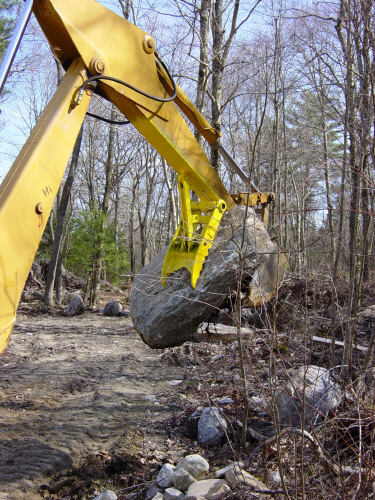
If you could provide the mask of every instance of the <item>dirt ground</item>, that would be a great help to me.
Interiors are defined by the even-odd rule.
[[[119,500],[142,500],[164,462],[175,464],[188,453],[199,453],[209,461],[211,469],[224,467],[232,460],[245,460],[247,472],[259,477],[268,477],[278,469],[278,454],[270,448],[265,455],[258,443],[268,439],[268,429],[273,429],[270,414],[257,406],[249,408],[248,425],[260,435],[250,438],[245,451],[242,447],[240,422],[243,416],[244,402],[237,341],[223,344],[210,337],[210,342],[189,343],[174,349],[152,350],[143,343],[127,317],[110,318],[89,310],[79,317],[66,318],[62,308],[50,311],[37,302],[20,307],[9,345],[0,359],[0,500],[90,500],[106,489],[115,490]],[[271,349],[269,322],[252,310],[247,312],[253,333],[244,343],[248,393],[269,400],[269,358],[273,352],[278,387],[285,383],[290,369],[306,364],[330,367],[330,345],[309,342],[313,335],[325,336],[331,322],[326,310],[330,302],[324,284],[310,293],[300,279],[289,280],[281,291],[277,319],[277,344]],[[188,418],[196,408],[214,404],[223,397],[231,399],[222,408],[230,425],[226,442],[219,447],[205,448],[197,444],[196,429],[189,428]],[[337,438],[337,422],[343,423],[354,403],[344,400],[334,416],[315,431],[334,460],[351,463],[354,447],[342,446]],[[311,476],[305,477],[304,487],[308,498],[342,498],[323,461],[318,482],[314,480],[317,464],[314,449],[306,445],[305,454],[311,462]],[[279,452],[285,465],[287,486],[293,499],[301,487],[290,464],[295,463],[299,472],[299,452],[291,440],[287,437]],[[367,345],[370,329],[358,330],[357,343]],[[232,491],[230,499],[249,498]],[[342,350],[338,348],[336,365],[340,364]],[[353,486],[343,477],[343,483],[348,490]],[[370,434],[368,449],[373,450],[373,438]],[[335,339],[342,340],[342,332],[338,328]],[[374,294],[370,291],[368,303],[373,304]],[[372,408],[369,420],[374,421]],[[358,350],[356,358],[364,354]],[[305,473],[309,464],[304,463]]]
[[[153,448],[169,446],[162,432],[152,429],[155,422],[179,409],[179,398],[174,386],[167,383],[184,377],[184,368],[162,363],[162,351],[153,351],[144,344],[133,329],[130,318],[110,318],[88,312],[76,318],[56,317],[48,315],[19,315],[7,349],[0,359],[0,499],[16,500],[50,498],[41,494],[40,486],[47,482],[49,476],[78,464],[86,455],[98,452],[105,456],[108,450],[118,447],[126,448],[129,454],[134,447],[142,448],[146,436],[152,434]]]

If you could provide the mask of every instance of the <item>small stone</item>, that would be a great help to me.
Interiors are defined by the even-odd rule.
[[[280,485],[281,483],[281,478],[279,470],[277,470],[272,473],[271,472],[270,478],[273,483],[277,485]]]
[[[168,381],[168,385],[172,386],[176,386],[181,384],[184,381],[180,380],[170,380],[172,381]]]
[[[224,483],[220,484],[216,484],[211,487],[205,497],[208,500],[222,500],[231,490],[231,489],[228,484]]]
[[[242,467],[244,466],[243,462],[235,462],[231,464],[230,464],[226,467],[219,470],[215,472],[215,477],[218,478],[224,477],[226,472],[232,469],[237,466],[238,467]]]
[[[193,496],[203,496],[204,498],[208,498],[206,496],[209,492],[214,486],[218,487],[217,485],[227,484],[226,480],[220,479],[207,479],[203,480],[197,481],[190,486],[186,493],[186,497]]]
[[[227,424],[226,420],[222,417],[218,408],[205,408],[202,413],[201,417],[198,424],[198,442],[203,445],[212,446],[216,446],[222,444],[225,436],[225,432],[227,428]]]
[[[156,478],[156,482],[159,487],[163,488],[167,488],[173,485],[173,478],[175,471],[176,467],[168,463],[167,463],[162,466]]]
[[[182,468],[178,468],[175,472],[173,478],[173,483],[175,487],[179,490],[183,492],[186,492],[191,484],[196,481],[196,480],[189,472]]]
[[[122,309],[122,304],[118,301],[114,300],[109,302],[105,305],[103,314],[106,316],[117,317],[120,313]]]
[[[171,500],[180,499],[184,498],[185,494],[175,488],[171,487],[172,488],[167,488],[164,493],[164,496],[165,500]]]
[[[94,498],[93,500],[117,500],[117,496],[113,491],[109,490],[105,490]]]
[[[147,490],[146,495],[146,500],[150,500],[154,498],[154,496],[158,494],[158,493],[162,493],[162,489],[156,485],[153,485]]]
[[[177,464],[176,469],[183,469],[190,473],[193,478],[197,479],[201,477],[208,472],[209,468],[209,463],[204,458],[197,454],[193,454],[185,457]]]
[[[244,470],[239,467],[234,467],[225,473],[225,477],[228,482],[230,486],[235,487],[239,485],[244,485],[252,489],[263,490],[268,490],[267,486],[259,480]]]
[[[219,404],[232,404],[234,402],[232,398],[227,396],[225,397],[223,397],[216,401],[218,405]]]
[[[147,395],[146,394],[145,399],[151,402],[156,402],[156,398],[155,395]]]
[[[164,500],[164,495],[160,492],[159,492],[151,499],[154,500]]]
[[[65,310],[65,315],[70,317],[80,315],[84,313],[84,303],[82,298],[78,295],[74,295],[72,299],[69,304]]]
[[[265,405],[264,406],[264,401],[260,398],[256,396],[253,396],[249,398],[249,402],[250,404],[253,408],[264,409]]]

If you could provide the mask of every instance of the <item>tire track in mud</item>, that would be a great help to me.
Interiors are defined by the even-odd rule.
[[[48,475],[69,468],[85,454],[96,450],[108,450],[122,439],[126,440],[133,428],[147,428],[154,419],[170,414],[172,407],[173,391],[166,381],[181,377],[181,369],[162,365],[160,351],[153,351],[144,344],[132,328],[131,320],[124,318],[107,318],[94,314],[86,313],[78,318],[42,316],[33,317],[19,316],[7,350],[0,358],[0,500],[39,499],[38,487]],[[144,397],[152,394],[156,396],[158,403],[152,403]]]

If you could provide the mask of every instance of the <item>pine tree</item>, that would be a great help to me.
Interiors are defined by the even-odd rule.
[[[0,60],[2,60],[7,47],[12,35],[14,27],[16,23],[18,16],[22,3],[20,0],[0,0]]]

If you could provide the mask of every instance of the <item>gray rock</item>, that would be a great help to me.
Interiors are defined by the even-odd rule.
[[[233,404],[234,402],[234,401],[231,397],[227,396],[225,396],[217,400],[216,401],[217,404],[227,405],[228,404]]]
[[[198,497],[200,496],[206,498],[211,489],[216,488],[220,485],[227,484],[226,480],[220,479],[207,479],[203,480],[197,481],[190,486],[186,493],[186,497],[193,496]]]
[[[226,472],[235,467],[243,467],[243,462],[235,462],[231,464],[230,464],[226,467],[216,471],[215,473],[215,477],[218,478],[224,477]]]
[[[175,488],[172,487],[167,489],[164,492],[164,496],[165,500],[171,500],[180,499],[184,498],[185,494]]]
[[[216,408],[205,408],[203,411],[198,424],[198,442],[203,445],[214,446],[220,445],[223,441],[225,436],[225,432],[227,428],[227,423],[225,419],[221,416],[220,411]]]
[[[173,485],[173,478],[175,471],[176,467],[168,463],[167,463],[162,466],[162,467],[157,476],[156,481],[157,485],[162,488],[167,488]]]
[[[216,484],[211,487],[205,497],[208,500],[221,500],[227,496],[231,491],[231,489],[229,485],[225,483],[220,483],[222,484]]]
[[[84,303],[82,298],[78,295],[74,295],[69,304],[65,310],[65,315],[68,316],[74,316],[83,314],[84,310]]]
[[[176,470],[183,469],[190,473],[193,478],[197,479],[201,477],[208,472],[209,468],[209,463],[204,458],[197,454],[193,454],[185,457],[176,465]]]
[[[113,491],[109,490],[105,490],[94,498],[93,500],[117,500],[117,496]]]
[[[267,485],[266,485],[246,471],[238,467],[234,467],[229,470],[225,473],[225,477],[229,484],[233,487],[240,485],[244,485],[252,489],[262,490],[267,491],[268,489]]]
[[[192,483],[196,481],[196,480],[189,472],[182,468],[178,468],[175,472],[173,478],[173,483],[175,487],[179,490],[183,492],[186,492],[189,487]]]
[[[123,317],[130,317],[130,310],[126,309],[124,309],[119,312],[118,316]]]
[[[280,485],[282,481],[281,482],[281,478],[279,470],[275,470],[275,471],[271,473],[270,478],[271,482],[275,484],[276,485]]]
[[[277,391],[276,396],[276,401],[279,423],[286,426],[301,427],[304,416],[306,428],[312,428],[319,419],[326,416],[330,411],[335,409],[339,404],[342,396],[342,392],[339,384],[334,381],[329,371],[321,367],[312,365],[300,367],[290,378],[283,389]],[[303,410],[303,397],[305,400],[305,410]]]
[[[106,316],[116,317],[120,314],[122,310],[122,306],[120,302],[115,300],[114,300],[107,303],[104,308],[103,315]]]
[[[163,287],[160,279],[164,258],[167,248],[163,249],[151,262],[136,275],[131,297],[130,310],[134,325],[146,344],[153,348],[161,348],[177,346],[194,339],[199,325],[211,316],[237,286],[237,272],[239,264],[239,254],[238,247],[241,243],[245,225],[245,235],[243,251],[243,260],[244,278],[249,277],[273,249],[273,244],[262,222],[252,209],[248,210],[247,218],[244,225],[245,207],[238,206],[225,213],[216,236],[215,241],[206,260],[195,289],[191,287],[191,274],[185,269],[180,269],[166,279],[167,285]]]
[[[160,492],[159,492],[151,499],[154,500],[164,500],[165,497],[163,496],[165,495]]]
[[[163,492],[162,488],[158,487],[157,485],[153,485],[147,490],[145,498],[147,499],[145,500],[150,500],[156,495]]]

